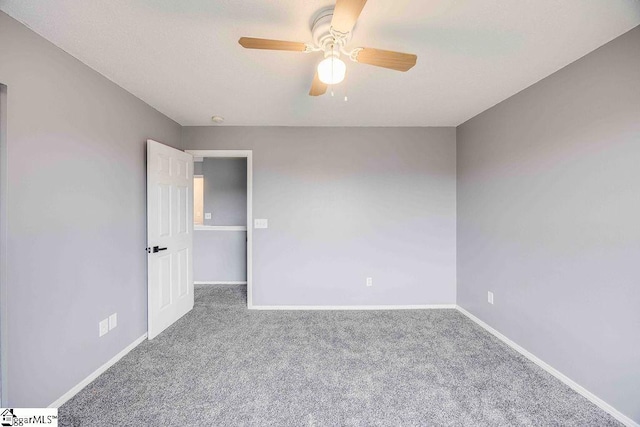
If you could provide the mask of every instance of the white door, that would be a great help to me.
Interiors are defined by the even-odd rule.
[[[193,156],[152,140],[147,140],[147,203],[148,277],[148,338],[152,339],[194,307],[192,250],[193,246]]]

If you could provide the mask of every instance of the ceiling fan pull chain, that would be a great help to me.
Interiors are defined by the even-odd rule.
[[[347,102],[348,100],[348,73],[345,73],[344,86],[345,87],[344,102]]]
[[[348,84],[345,83],[345,92],[344,101],[347,102],[348,102]]]
[[[332,43],[331,50],[332,54],[331,59],[331,79],[333,83],[335,80],[334,77],[334,63],[335,57],[334,50],[334,46]],[[331,92],[333,97],[333,84],[332,83],[332,88]]]

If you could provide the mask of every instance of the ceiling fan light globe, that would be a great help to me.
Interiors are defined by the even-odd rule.
[[[344,80],[346,73],[346,64],[340,59],[334,56],[330,56],[319,62],[317,69],[319,78],[323,83],[331,85],[340,83]]]

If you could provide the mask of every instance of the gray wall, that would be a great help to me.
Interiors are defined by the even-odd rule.
[[[180,144],[180,126],[12,19],[0,11],[0,82],[8,86],[8,225],[8,357],[9,406],[39,407],[48,405],[136,339],[146,332],[146,263],[145,140],[151,138],[172,145]],[[98,338],[98,321],[118,311],[118,327],[102,338]]]
[[[193,170],[194,175],[202,175],[203,163],[203,161],[194,161],[194,172]]]
[[[193,275],[194,281],[246,281],[246,231],[195,231],[193,246]]]
[[[640,43],[640,26],[630,32],[460,126],[457,131],[458,155],[458,304],[635,420],[640,423]],[[495,305],[487,304],[487,291],[495,292]]]
[[[0,83],[0,359],[1,363],[0,376],[0,403],[5,405],[6,401],[5,390],[6,392],[7,368],[6,363],[8,343],[7,339],[7,315],[6,280],[7,262],[6,257],[7,247],[6,249],[7,236],[7,164],[7,90],[6,86]]]
[[[247,195],[247,160],[243,158],[205,158],[202,164],[202,173],[204,177],[204,213],[209,212],[213,214],[210,220],[204,219],[204,225],[233,226],[246,225]]]
[[[318,128],[254,127],[184,127],[181,140],[185,149],[253,149],[254,218],[268,218],[270,228],[254,230],[254,305],[312,305],[453,304],[456,300],[455,251],[455,128]],[[365,287],[365,278],[373,277],[374,287]]]

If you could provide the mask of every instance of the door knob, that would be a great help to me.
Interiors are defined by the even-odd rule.
[[[153,248],[146,248],[147,253],[155,253],[166,250],[169,248],[165,247],[162,248],[158,246],[154,246]]]

